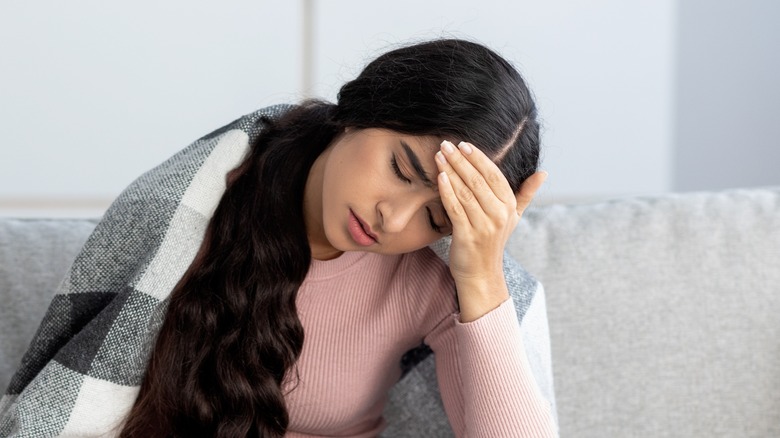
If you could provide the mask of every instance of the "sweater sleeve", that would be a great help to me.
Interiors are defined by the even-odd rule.
[[[543,397],[534,379],[524,348],[514,306],[510,298],[492,311],[469,323],[460,323],[458,314],[449,315],[437,325],[425,340],[435,353],[437,376],[445,409],[453,430],[458,437],[557,437],[557,432],[549,402]]]

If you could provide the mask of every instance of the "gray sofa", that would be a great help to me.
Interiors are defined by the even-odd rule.
[[[630,198],[584,205],[550,205],[529,210],[512,239],[510,252],[545,285],[560,429],[562,437],[780,437],[780,188],[753,189]],[[92,220],[40,219],[0,219],[0,386],[4,389],[45,311],[49,300],[70,262],[96,223]]]

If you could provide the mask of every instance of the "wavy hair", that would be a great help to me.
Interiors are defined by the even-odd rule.
[[[534,100],[519,73],[502,57],[478,43],[444,38],[390,50],[367,65],[358,77],[340,88],[337,105],[317,100],[306,101],[276,120],[264,120],[267,128],[255,139],[245,160],[227,175],[227,188],[208,226],[195,259],[171,293],[165,319],[153,346],[138,397],[124,424],[121,437],[283,437],[290,423],[283,391],[284,379],[293,379],[294,366],[303,346],[304,332],[296,311],[296,294],[307,274],[311,261],[303,210],[304,189],[310,168],[319,155],[335,141],[345,128],[384,128],[411,135],[430,135],[469,141],[481,148],[498,164],[514,191],[537,169],[539,157],[539,126]]]

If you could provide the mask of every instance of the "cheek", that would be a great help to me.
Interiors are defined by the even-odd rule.
[[[424,227],[423,225],[410,226],[404,235],[402,240],[403,252],[411,252],[425,247],[440,239],[440,237],[429,229]]]

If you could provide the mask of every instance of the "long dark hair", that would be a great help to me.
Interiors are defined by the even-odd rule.
[[[246,159],[227,175],[227,188],[209,224],[197,256],[171,294],[166,316],[153,348],[139,394],[121,432],[124,437],[214,436],[221,437],[283,437],[289,422],[282,385],[291,375],[303,345],[304,333],[296,311],[295,294],[307,275],[311,259],[303,213],[303,194],[308,173],[316,158],[347,128],[385,128],[412,135],[430,135],[473,142],[495,160],[515,191],[537,169],[539,157],[539,129],[535,104],[521,76],[507,61],[482,45],[462,40],[446,39],[421,43],[389,51],[368,64],[358,77],[341,87],[336,105],[318,100],[305,101],[277,120],[265,120],[268,126],[255,140]]]

